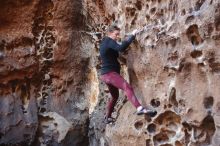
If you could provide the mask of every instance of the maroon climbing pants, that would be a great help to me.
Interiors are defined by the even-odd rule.
[[[101,76],[101,80],[105,82],[107,85],[110,93],[112,97],[110,101],[108,102],[107,107],[107,111],[106,116],[110,118],[113,111],[115,105],[118,99],[119,95],[119,90],[117,89],[122,89],[125,93],[128,99],[136,108],[141,105],[137,99],[134,93],[133,89],[129,83],[119,74],[115,72],[111,72],[104,74]]]

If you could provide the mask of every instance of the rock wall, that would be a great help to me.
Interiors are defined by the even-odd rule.
[[[88,133],[89,113],[90,101],[96,102],[95,90],[97,89],[96,72],[94,72],[93,65],[96,57],[93,54],[93,44],[90,36],[84,32],[89,28],[85,25],[89,20],[83,10],[82,1],[36,0],[6,0],[0,2],[0,145],[27,145],[40,146],[53,145],[51,146],[83,145],[87,146],[89,141],[87,134]],[[89,94],[94,91],[94,95]]]
[[[51,0],[6,0],[0,2],[0,145],[26,145],[37,146],[41,145],[64,146],[121,146],[125,145],[134,146],[220,146],[220,97],[219,83],[220,75],[220,15],[220,2],[216,0],[126,0],[83,0],[67,1]],[[145,31],[138,35],[128,51],[121,55],[120,60],[122,64],[122,74],[132,85],[138,98],[143,105],[155,107],[159,113],[153,118],[135,115],[135,110],[120,91],[120,98],[113,115],[117,120],[113,125],[105,125],[103,121],[105,110],[105,105],[110,95],[103,82],[99,80],[100,59],[98,55],[98,43],[103,36],[107,25],[117,23],[121,28],[121,38],[125,37],[127,33],[137,28],[145,27]],[[102,33],[96,35],[97,31]]]
[[[103,32],[107,25],[114,23],[121,27],[122,39],[129,32],[137,28],[145,27],[145,31],[137,36],[136,40],[127,52],[121,56],[125,61],[124,71],[127,71],[129,80],[133,87],[140,101],[146,106],[151,106],[157,109],[158,113],[156,117],[152,118],[139,116],[134,115],[135,110],[129,102],[121,103],[117,105],[123,108],[115,111],[117,120],[115,124],[106,126],[101,123],[100,117],[103,117],[103,111],[106,99],[108,95],[103,88],[107,88],[101,81],[100,96],[99,94],[100,102],[93,114],[90,124],[90,137],[93,142],[89,145],[100,145],[121,146],[125,145],[136,146],[144,145],[149,146],[220,146],[220,131],[219,127],[220,117],[220,92],[219,88],[220,70],[220,2],[216,0],[133,0],[107,0],[109,1],[99,0],[93,1],[89,0],[85,0],[85,6],[88,10],[93,18],[99,31]],[[120,98],[124,98],[123,93]]]

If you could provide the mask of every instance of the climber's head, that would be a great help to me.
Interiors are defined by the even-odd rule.
[[[112,38],[113,40],[117,40],[119,38],[120,32],[120,28],[119,27],[115,25],[113,25],[109,26],[109,28],[107,29],[107,33],[108,37]]]

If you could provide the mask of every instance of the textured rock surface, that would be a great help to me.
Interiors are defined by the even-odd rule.
[[[136,42],[132,45],[130,50],[125,54],[128,74],[131,83],[135,89],[137,95],[144,105],[150,104],[158,110],[158,114],[155,118],[151,119],[147,117],[138,117],[132,113],[136,111],[129,102],[125,103],[120,111],[116,110],[117,120],[115,124],[105,127],[98,123],[101,119],[96,119],[99,115],[102,116],[102,109],[97,108],[96,115],[91,121],[90,127],[93,132],[93,142],[96,138],[96,145],[110,145],[118,146],[127,145],[138,146],[143,145],[152,146],[206,146],[210,145],[215,146],[220,146],[219,131],[219,123],[220,85],[218,81],[220,78],[220,53],[219,49],[220,45],[220,3],[216,0],[184,0],[180,1],[174,0],[130,0],[126,1],[120,0],[111,0],[107,1],[99,0],[94,1],[86,0],[86,7],[96,22],[101,22],[99,29],[101,32],[105,26],[114,22],[120,26],[122,30],[122,37],[125,37],[125,32],[129,32],[136,28],[145,26],[146,31],[139,35]],[[106,95],[101,89],[100,93]]]
[[[34,0],[7,0],[5,1],[0,1],[0,146],[5,144],[12,145],[56,145],[88,145],[88,130],[89,112],[90,94],[95,88],[94,76],[96,75],[92,68],[94,61],[91,39],[87,34],[80,32],[86,29],[85,20],[86,16],[82,14],[83,7],[81,1]],[[92,98],[95,104],[96,99]]]
[[[216,0],[108,0],[68,0],[64,1],[54,0],[6,0],[0,2],[0,145],[24,145],[81,146],[85,145],[96,146],[145,146],[220,146],[220,92],[219,88],[220,70],[220,2]],[[101,37],[86,32],[104,31],[106,26],[114,22],[122,28],[122,38],[129,32],[136,28],[145,27],[146,31],[137,36],[137,39],[127,52],[121,55],[122,71],[123,76],[128,79],[134,88],[139,100],[145,105],[150,105],[156,108],[158,112],[157,116],[152,118],[134,115],[135,110],[122,93],[120,93],[120,100],[115,108],[114,117],[118,119],[115,124],[106,126],[103,122],[106,101],[110,97],[105,85],[98,78],[99,74],[100,62],[98,55],[98,44]]]

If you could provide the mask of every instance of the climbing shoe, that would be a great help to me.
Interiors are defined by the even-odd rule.
[[[104,122],[105,124],[109,124],[115,122],[115,121],[116,120],[111,117],[107,117],[109,118],[105,117]]]
[[[141,115],[145,114],[151,116],[149,117],[153,117],[156,116],[157,112],[156,110],[151,109],[147,109],[141,106],[137,108],[137,115]]]

